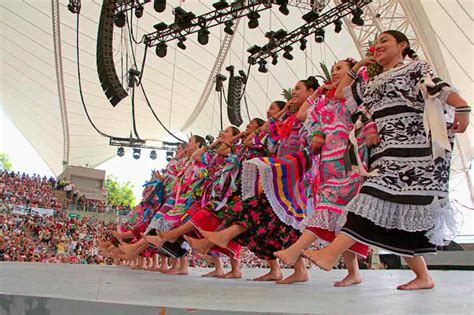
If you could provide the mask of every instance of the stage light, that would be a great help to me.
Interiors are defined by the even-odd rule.
[[[288,34],[286,30],[282,29],[277,30],[279,31],[274,32],[273,37],[274,39],[278,41],[279,40],[283,39]]]
[[[325,38],[325,33],[324,29],[318,29],[317,31],[316,29],[315,35],[315,39],[316,43],[323,43]]]
[[[343,30],[342,29],[343,22],[339,19],[334,22],[335,26],[334,30],[336,34],[337,33],[339,33]]]
[[[221,10],[228,7],[230,5],[224,0],[220,0],[222,1],[219,1],[213,4],[213,7],[217,10]]]
[[[234,30],[231,28],[235,25],[234,24],[232,21],[229,21],[225,22],[225,25],[224,32],[229,35],[233,35],[234,34]]]
[[[198,31],[198,42],[202,45],[207,45],[209,41],[209,36],[210,32],[205,28],[202,28],[202,29]]]
[[[288,0],[281,0],[276,2],[279,4],[280,4],[279,10],[282,14],[287,15],[289,14],[288,4]]]
[[[157,56],[161,58],[164,58],[167,54],[167,44],[165,43],[159,43],[156,47],[155,51]]]
[[[159,13],[164,12],[166,8],[166,0],[155,0],[154,3],[154,10]]]
[[[248,14],[249,23],[248,21],[248,26],[250,29],[254,29],[258,27],[259,25],[258,19],[260,18],[260,14],[257,12],[253,11]]]
[[[150,159],[155,160],[157,158],[157,154],[155,150],[152,150],[150,153]]]
[[[133,148],[133,158],[137,160],[140,158],[141,153],[141,149],[139,148]]]
[[[286,46],[284,49],[285,53],[283,55],[284,58],[288,60],[293,60],[294,58],[292,54],[291,56],[291,51],[294,49],[290,46]]]
[[[303,38],[300,41],[300,50],[304,51],[307,47],[307,40]]]
[[[256,54],[256,53],[260,52],[261,48],[257,45],[255,45],[251,46],[251,47],[247,49],[247,52],[251,54],[252,55]]]
[[[123,147],[119,147],[117,150],[117,154],[119,157],[123,157],[125,153],[125,151]]]
[[[273,53],[272,56],[272,65],[277,65],[278,61],[278,55],[275,53]]]
[[[352,12],[353,16],[353,17],[351,20],[352,23],[358,26],[362,26],[364,25],[364,21],[362,18],[363,13],[362,9],[358,8]]]
[[[157,32],[163,31],[163,30],[167,29],[168,25],[166,23],[162,22],[158,23],[153,26],[155,28]]]
[[[319,13],[318,13],[315,11],[309,11],[309,12],[303,15],[302,18],[308,23],[310,23],[314,21],[319,18]]]
[[[180,29],[184,29],[192,26],[193,25],[192,20],[196,17],[194,13],[185,11],[182,7],[178,7],[174,8],[173,13],[175,17],[174,24],[176,24]]]
[[[169,162],[173,159],[174,155],[173,151],[167,151],[166,154],[166,158],[167,162]]]
[[[144,12],[144,7],[140,4],[139,3],[135,9],[135,12],[134,13],[137,18],[141,18],[143,16]]]
[[[124,12],[118,12],[115,16],[114,21],[115,25],[120,28],[124,27],[126,22],[126,16]]]
[[[267,65],[267,61],[266,61],[262,59],[263,60],[258,61],[259,66],[258,71],[262,73],[267,73],[268,71]]]
[[[181,49],[184,50],[187,48],[185,44],[184,45],[184,41],[186,41],[186,38],[184,37],[180,37],[178,40],[177,46]]]

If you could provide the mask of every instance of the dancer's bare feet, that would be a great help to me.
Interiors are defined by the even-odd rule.
[[[299,271],[294,273],[288,277],[282,280],[276,281],[276,284],[286,284],[301,283],[309,281],[309,277],[307,272],[306,270],[304,271]]]
[[[399,290],[414,290],[427,289],[431,289],[435,287],[435,283],[431,277],[416,277],[416,278],[412,280],[405,284],[400,285],[396,288]]]
[[[214,270],[208,273],[201,275],[201,277],[216,277],[218,278],[224,275],[224,270],[222,269],[218,269]]]
[[[223,232],[215,232],[205,231],[201,229],[198,229],[199,231],[209,242],[222,248],[227,248],[227,245],[230,241]]]
[[[152,244],[158,248],[162,247],[165,242],[167,242],[167,240],[162,237],[162,233],[159,233],[161,234],[155,236],[149,235],[145,235],[144,237],[147,242],[151,244]]]
[[[362,281],[360,274],[353,275],[349,274],[345,277],[345,278],[339,281],[337,281],[334,283],[334,287],[344,287],[353,285],[357,285],[361,283]]]
[[[166,273],[166,274],[171,275],[188,275],[188,271],[187,270],[183,270],[180,268],[178,268],[174,269],[173,268],[169,269]]]
[[[303,252],[302,250],[302,255],[307,258],[314,264],[320,268],[326,271],[330,271],[332,268],[337,262],[337,258],[333,259],[332,257],[328,257],[328,255],[322,255],[321,252],[323,250],[304,250]]]
[[[219,277],[221,279],[238,279],[242,278],[242,272],[239,270],[232,270]]]
[[[199,254],[203,255],[207,255],[208,251],[213,247],[213,245],[209,240],[205,239],[198,239],[190,237],[189,237],[185,235],[184,238],[190,245],[192,248],[196,250]]]
[[[276,270],[278,271],[270,271],[270,272],[259,277],[253,279],[253,281],[278,281],[282,279],[283,277],[283,276],[280,270]]]
[[[278,258],[285,264],[289,266],[293,266],[301,255],[301,252],[299,251],[288,248],[284,250],[278,251],[274,253],[274,256]]]

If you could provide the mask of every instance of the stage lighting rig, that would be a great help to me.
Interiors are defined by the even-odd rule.
[[[126,16],[124,12],[119,12],[115,14],[114,21],[115,26],[120,27],[118,28],[123,28],[125,26],[126,20]]]
[[[292,50],[291,46],[307,36],[314,34],[317,42],[324,42],[324,28],[329,25],[338,21],[342,20],[343,17],[355,13],[356,17],[362,15],[362,8],[373,0],[350,0],[342,3],[329,10],[319,14],[311,10],[310,14],[305,14],[304,18],[308,23],[292,31],[287,33],[284,37],[273,42],[272,45],[266,45],[257,50],[247,50],[250,54],[247,61],[251,64],[257,64],[261,59],[273,58],[274,54],[284,50],[283,57],[291,61],[294,57],[290,54]]]
[[[71,13],[75,14],[79,14],[81,9],[81,0],[69,0],[68,9]]]
[[[186,37],[180,37],[178,40],[177,46],[181,49],[184,50],[187,48],[185,44],[184,45],[184,41],[186,41]]]
[[[307,40],[304,38],[303,37],[300,41],[300,50],[304,51],[307,47]]]
[[[144,13],[144,9],[143,5],[139,4],[135,7],[134,15],[135,13],[136,18],[140,18],[142,17]]]
[[[117,150],[117,154],[119,157],[123,157],[125,153],[125,151],[123,147],[119,147]]]
[[[137,160],[140,158],[141,154],[141,149],[139,148],[133,148],[133,158]]]
[[[164,58],[166,56],[167,52],[167,44],[165,43],[161,43],[157,45],[155,51],[157,56],[161,58]]]
[[[154,0],[154,10],[159,13],[161,13],[165,11],[166,7],[166,0]]]
[[[248,26],[250,29],[254,29],[258,27],[259,26],[259,22],[258,19],[260,18],[260,14],[257,12],[253,11],[249,13],[247,17],[248,17],[249,21],[248,22]]]
[[[335,33],[340,33],[342,31],[342,27],[343,23],[341,19],[339,19],[334,22],[335,27],[334,29]]]
[[[196,16],[193,12],[188,12],[184,10],[184,9],[180,7],[176,7],[173,11],[175,18],[174,24],[176,24],[181,29],[190,28],[193,24],[193,19],[197,17]]]
[[[321,28],[321,29],[316,30],[315,35],[315,39],[316,43],[323,43],[325,38],[325,30]]]
[[[259,65],[258,71],[262,73],[266,73],[268,72],[267,61],[263,60],[258,61]]]
[[[199,31],[198,32],[198,42],[202,45],[207,45],[209,41],[209,36],[210,32],[205,28],[203,28]]]
[[[234,24],[232,21],[227,21],[225,24],[224,32],[229,35],[233,35],[234,33],[234,32],[233,28]]]
[[[157,158],[157,154],[156,150],[152,150],[150,153],[150,159],[155,160]]]
[[[302,18],[302,19],[306,21],[306,23],[310,23],[318,19],[319,17],[319,13],[315,11],[309,11],[309,12],[303,15]]]
[[[278,56],[275,52],[273,55],[272,53],[272,65],[276,65],[278,62]]]
[[[290,1],[286,0],[277,0],[276,3],[276,4],[280,5],[279,10],[282,14],[287,15],[289,14],[288,3]]]
[[[221,10],[226,8],[230,5],[225,0],[221,0],[213,4],[213,7],[217,10]]]
[[[352,23],[358,26],[362,26],[364,25],[364,21],[362,18],[363,13],[362,9],[358,8],[353,11],[353,17],[351,20]]]

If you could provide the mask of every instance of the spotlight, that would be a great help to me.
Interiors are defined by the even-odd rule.
[[[213,4],[213,7],[217,10],[221,10],[228,7],[229,5],[225,0],[221,0]]]
[[[210,32],[205,28],[202,28],[202,29],[198,31],[198,41],[201,45],[205,45],[208,44],[209,40],[209,36]]]
[[[252,46],[246,51],[252,55],[256,54],[256,53],[260,52],[261,48],[257,45],[254,45]]]
[[[115,16],[114,21],[115,25],[120,28],[124,27],[126,22],[126,16],[124,12],[118,12]]]
[[[257,12],[253,11],[248,14],[249,23],[248,21],[248,26],[250,29],[254,29],[258,27],[259,25],[258,19],[260,18],[260,14]]]
[[[288,34],[286,30],[282,29],[279,30],[275,32],[274,31],[273,38],[276,40],[280,40],[287,36],[287,34]]]
[[[259,65],[258,71],[262,73],[267,73],[268,71],[267,65],[267,61],[266,61],[262,59],[263,60],[258,61]]]
[[[166,158],[167,162],[169,162],[173,159],[174,155],[173,151],[167,151],[166,154]]]
[[[176,24],[182,29],[193,26],[192,21],[195,17],[196,17],[194,13],[185,11],[184,9],[180,7],[176,7],[175,9],[174,7],[173,13],[175,17],[174,23]]]
[[[117,150],[117,154],[119,157],[123,157],[125,153],[125,151],[123,147],[119,147]]]
[[[157,158],[157,154],[155,150],[152,150],[150,153],[150,159],[155,160]]]
[[[140,148],[134,148],[133,151],[133,158],[137,160],[140,158],[141,152]]]
[[[307,47],[307,40],[303,38],[300,41],[300,50],[304,51]]]
[[[288,60],[293,60],[294,58],[292,54],[291,56],[291,51],[294,49],[290,46],[286,46],[284,49],[285,53],[283,55],[284,58]]]
[[[324,29],[318,29],[317,31],[316,29],[315,36],[315,41],[318,43],[323,43],[325,38],[325,33]]]
[[[156,47],[156,49],[155,51],[157,56],[161,58],[164,58],[166,56],[167,52],[167,44],[162,42],[163,43],[159,43]]]
[[[319,14],[315,11],[309,11],[309,12],[303,15],[302,18],[308,23],[310,23],[314,21],[319,18]]]
[[[276,65],[278,62],[278,55],[275,53],[273,53],[272,56],[272,65]]]
[[[162,31],[166,29],[167,29],[168,25],[166,23],[162,22],[161,22],[157,24],[156,24],[153,26],[156,30],[158,32]]]
[[[334,30],[336,34],[337,33],[339,33],[343,30],[342,29],[343,22],[339,19],[334,22],[335,26]]]
[[[164,12],[166,8],[166,0],[154,0],[154,10],[159,13]]]
[[[363,13],[362,9],[358,8],[352,12],[353,16],[353,17],[351,20],[352,23],[358,26],[362,26],[364,25],[364,21],[362,18]]]
[[[234,34],[234,30],[231,28],[235,25],[234,24],[232,21],[229,21],[225,22],[225,25],[224,32],[229,35],[233,35]]]
[[[140,4],[139,3],[135,9],[135,13],[134,11],[136,18],[141,18],[143,16],[144,12],[144,7]]]
[[[186,41],[186,38],[184,37],[180,37],[178,40],[177,46],[181,49],[184,50],[187,48],[185,44],[184,45],[184,41]]]
[[[288,4],[288,0],[281,0],[276,2],[278,3],[276,4],[280,4],[279,10],[282,14],[287,15],[289,14]]]

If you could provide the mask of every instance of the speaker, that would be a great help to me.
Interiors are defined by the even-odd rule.
[[[227,110],[228,118],[231,124],[239,127],[243,122],[241,115],[241,108],[240,103],[242,95],[243,83],[243,78],[239,76],[235,76],[233,68],[228,67],[230,72],[230,76],[228,86],[227,106]]]
[[[116,4],[116,0],[104,0],[103,3],[99,22],[97,42],[96,60],[99,79],[103,90],[108,99],[113,106],[116,106],[120,101],[128,96],[128,94],[123,87],[117,75],[113,58],[113,37],[114,19]]]

